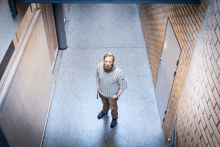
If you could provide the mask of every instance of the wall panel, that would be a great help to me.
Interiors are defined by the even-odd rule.
[[[8,141],[10,146],[35,147],[33,146],[39,147],[42,141],[45,128],[49,111],[52,95],[54,86],[52,70],[48,48],[44,23],[43,22],[43,17],[41,12],[38,8],[35,13],[27,32],[32,32],[25,35],[21,43],[26,41],[26,43],[20,46],[19,50],[23,50],[18,66],[15,72],[9,89],[5,99],[4,104],[0,113],[0,121],[2,129]]]

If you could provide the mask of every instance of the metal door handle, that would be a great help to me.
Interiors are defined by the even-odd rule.
[[[157,64],[160,65],[161,63],[163,58],[160,58],[160,62]]]

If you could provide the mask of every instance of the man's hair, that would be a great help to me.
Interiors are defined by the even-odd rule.
[[[104,55],[103,59],[104,61],[106,57],[113,57],[113,64],[115,60],[115,58],[112,53],[108,53]]]

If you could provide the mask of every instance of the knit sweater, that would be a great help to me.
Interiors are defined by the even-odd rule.
[[[111,72],[107,73],[104,71],[103,66],[103,62],[100,62],[97,67],[96,76],[100,79],[99,82],[99,93],[105,97],[108,98],[112,98],[110,97],[117,94],[120,88],[122,89],[126,89],[127,87],[127,81],[122,70],[117,67],[118,66],[113,65]]]

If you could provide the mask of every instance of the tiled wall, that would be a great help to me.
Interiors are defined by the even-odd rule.
[[[157,75],[159,66],[158,65],[162,50],[163,40],[165,32],[167,19],[169,17],[178,41],[182,50],[176,76],[171,94],[163,127],[165,139],[172,138],[174,130],[176,135],[175,138],[179,146],[208,146],[220,146],[220,99],[219,95],[220,91],[219,77],[220,61],[220,0],[210,0],[208,1],[202,0],[202,3],[198,5],[188,4],[142,4],[141,9],[140,16],[151,68],[154,84],[156,84]]]

